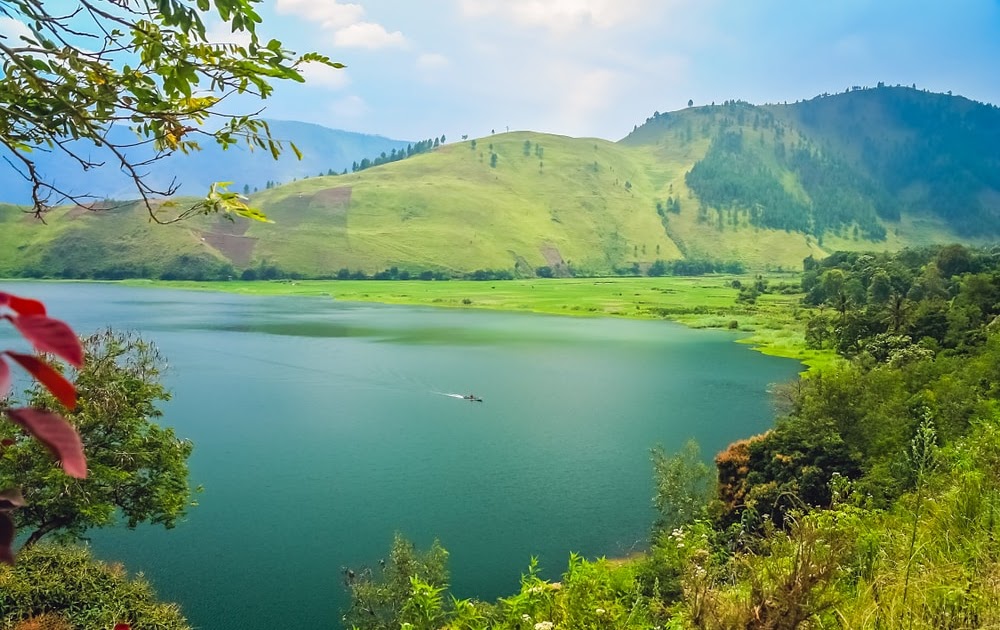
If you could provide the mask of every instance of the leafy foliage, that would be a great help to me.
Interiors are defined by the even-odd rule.
[[[94,559],[88,550],[82,547],[41,544],[22,551],[15,566],[0,566],[0,628],[20,630],[61,630],[69,628],[119,628],[118,624],[128,624],[136,630],[186,630],[190,628],[177,606],[158,602],[150,585],[142,578],[130,578],[120,565],[110,565]]]
[[[3,356],[11,358],[33,376],[41,386],[63,405],[73,408],[77,401],[76,388],[42,358],[7,350],[0,353],[0,409],[13,424],[21,428],[28,439],[37,439],[36,448],[46,448],[59,460],[66,475],[80,479],[87,477],[87,464],[78,433],[73,426],[57,413],[36,407],[10,408],[8,397],[11,386],[10,370]],[[79,369],[83,367],[84,351],[74,333],[65,323],[48,317],[44,304],[38,301],[0,292],[0,309],[9,309],[12,314],[3,313],[2,318],[13,324],[20,334],[39,351],[52,353]],[[15,535],[15,522],[8,513],[26,505],[20,487],[6,485],[6,481],[0,474],[0,562],[13,563],[12,545]],[[16,440],[6,437],[0,440],[0,462],[7,461],[8,451],[16,445]],[[59,478],[51,472],[51,462],[43,466],[49,478]],[[0,436],[13,428],[6,425],[0,426]]]
[[[710,495],[709,476],[710,470],[701,457],[700,449],[694,440],[689,440],[680,451],[672,456],[667,456],[661,447],[657,447],[652,450],[652,457],[655,485],[654,504],[657,510],[658,518],[654,526],[654,532],[666,532],[690,523],[702,516]]]
[[[86,479],[69,479],[53,472],[42,446],[8,425],[0,428],[0,435],[9,442],[0,459],[0,486],[23,487],[26,504],[13,514],[18,527],[33,530],[24,545],[29,547],[51,531],[66,537],[81,537],[88,528],[112,525],[120,514],[130,528],[144,521],[172,527],[183,514],[191,498],[187,478],[187,460],[193,446],[175,436],[172,429],[160,427],[152,421],[161,415],[155,404],[170,397],[158,379],[164,363],[155,346],[131,334],[106,330],[85,338],[86,361],[76,374],[77,404],[64,416],[80,435],[87,449],[89,474]],[[30,393],[28,401],[35,409],[50,410],[58,407],[54,396],[37,386]]]
[[[0,13],[21,23],[25,32],[15,41],[0,37],[0,60],[4,64],[0,85],[0,102],[8,104],[0,112],[0,144],[32,186],[33,211],[39,216],[52,205],[68,201],[85,204],[87,197],[61,189],[52,179],[55,173],[39,173],[32,151],[55,151],[68,155],[83,171],[103,165],[71,141],[83,139],[95,145],[130,178],[154,221],[165,206],[154,202],[155,197],[174,194],[176,183],[157,190],[144,177],[144,168],[166,154],[199,150],[202,138],[227,148],[241,141],[277,156],[283,147],[271,137],[266,123],[251,116],[227,114],[219,105],[232,94],[252,94],[263,99],[271,95],[276,80],[302,81],[301,67],[311,62],[343,67],[316,53],[298,55],[284,48],[280,40],[261,41],[255,29],[260,20],[254,6],[258,0],[152,1],[81,0],[57,11],[34,0],[6,0],[0,7]],[[178,212],[174,220],[195,214],[229,212],[257,220],[264,216],[246,205],[240,196],[215,185],[203,201]],[[217,44],[209,41],[203,19],[210,9],[236,32],[245,34],[248,44]],[[114,125],[129,125],[138,139],[124,142],[108,133]],[[150,145],[157,151],[153,157],[139,161],[129,155],[136,143]],[[215,132],[200,129],[211,118],[225,121]]]
[[[346,626],[376,630],[398,629],[402,623],[409,623],[416,628],[438,628],[444,612],[440,594],[448,585],[447,552],[436,540],[425,553],[418,553],[412,543],[396,533],[387,561],[381,561],[379,570],[365,568],[359,571],[345,568],[342,572],[351,603],[343,618]]]

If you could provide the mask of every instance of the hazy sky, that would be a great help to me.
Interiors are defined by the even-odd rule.
[[[410,140],[447,135],[451,141],[465,134],[475,137],[511,128],[618,140],[653,112],[684,108],[689,98],[698,104],[737,98],[757,103],[793,101],[857,85],[904,84],[1000,104],[1000,0],[512,0],[265,0],[259,5],[264,21],[262,35],[279,39],[296,52],[316,50],[348,65],[347,70],[312,69],[307,86],[281,86],[265,112],[267,117],[311,121],[332,127]],[[212,38],[222,41],[233,38],[217,23]]]

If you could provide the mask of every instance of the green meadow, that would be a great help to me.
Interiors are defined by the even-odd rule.
[[[798,306],[801,293],[768,293],[760,295],[753,304],[741,303],[732,282],[751,283],[756,279],[751,276],[712,275],[695,277],[658,277],[543,279],[500,281],[383,281],[365,280],[321,281],[303,280],[236,282],[169,282],[134,280],[125,283],[135,286],[157,286],[258,295],[286,295],[327,297],[343,301],[455,308],[529,312],[582,317],[618,317],[675,321],[694,328],[731,329],[745,334],[740,340],[766,354],[797,359],[811,368],[832,362],[836,358],[831,352],[806,349],[804,340],[805,312]],[[771,286],[798,285],[798,276],[791,274],[770,274],[767,278]]]

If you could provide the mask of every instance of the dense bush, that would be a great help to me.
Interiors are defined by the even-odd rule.
[[[189,630],[189,626],[176,605],[158,602],[151,586],[141,578],[130,578],[121,566],[108,564],[94,559],[86,548],[80,547],[39,544],[19,554],[17,564],[13,566],[0,564],[0,628],[33,627],[27,620],[36,620],[36,627],[42,628],[39,618],[49,619],[51,628],[112,628],[118,623],[129,623],[133,630]]]

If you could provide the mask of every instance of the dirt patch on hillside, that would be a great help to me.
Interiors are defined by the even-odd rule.
[[[247,267],[252,259],[252,253],[257,242],[258,238],[226,233],[204,231],[200,233],[202,240],[223,254],[235,267]]]
[[[352,192],[352,187],[346,186],[344,187],[332,188],[319,191],[313,194],[312,197],[314,204],[327,206],[333,208],[342,207],[346,209],[350,204]]]
[[[554,269],[564,265],[564,261],[558,249],[554,245],[547,243],[540,248],[540,252],[545,259],[548,266]]]

